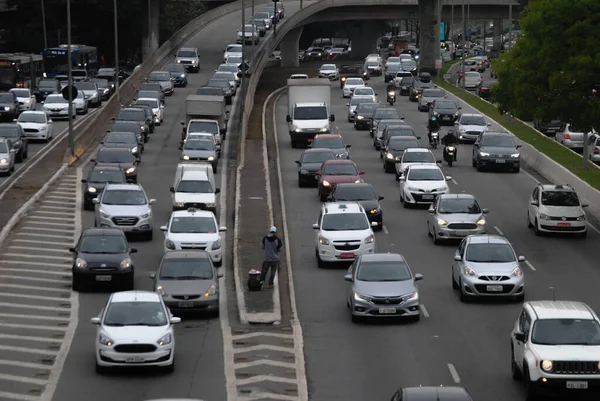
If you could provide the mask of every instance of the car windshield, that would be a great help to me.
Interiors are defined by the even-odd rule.
[[[401,85],[406,86],[407,86],[413,83],[415,79],[414,77],[403,77],[401,81]]]
[[[170,81],[171,77],[169,73],[167,72],[152,72],[148,77],[148,81],[151,82]]]
[[[227,60],[227,64],[237,65],[242,63],[242,58],[240,57],[229,57]]]
[[[401,62],[401,58],[399,57],[388,57],[387,62],[388,64],[395,63],[399,63]]]
[[[424,90],[422,96],[425,97],[430,97],[439,98],[437,97],[443,98],[444,96],[444,92],[440,90],[434,89],[426,89],[428,90]]]
[[[126,121],[143,121],[146,119],[146,115],[145,111],[141,110],[122,110],[118,115],[117,120]]]
[[[321,70],[330,70],[334,71],[336,68],[336,66],[334,65],[323,65],[321,68]]]
[[[345,147],[344,143],[341,138],[316,138],[311,145],[312,148],[319,148],[338,149],[343,148]]]
[[[324,166],[322,171],[323,175],[358,175],[356,168],[353,164],[343,163],[344,164],[330,163]]]
[[[184,217],[174,217],[171,221],[169,231],[172,233],[187,233],[210,234],[217,233],[217,228],[214,219],[210,217],[182,216]]]
[[[134,156],[128,151],[119,151],[119,149],[104,149],[97,153],[96,162],[101,163],[132,163],[134,160]]]
[[[223,96],[224,94],[223,88],[219,87],[202,87],[197,89],[196,94],[199,95],[208,95]]]
[[[176,192],[183,193],[212,193],[214,192],[210,181],[204,180],[181,180],[178,185]]]
[[[29,90],[25,89],[11,89],[12,94],[13,93],[18,97],[23,98],[27,98],[31,96]]]
[[[183,65],[179,64],[168,64],[166,68],[167,71],[175,73],[179,73],[184,74],[185,72],[185,68]]]
[[[235,79],[235,74],[234,74],[230,72],[226,72],[220,71],[222,72],[214,72],[216,73],[212,76],[216,79],[221,79],[230,81],[234,81]]]
[[[478,243],[474,244],[470,244],[467,249],[465,260],[470,262],[479,263],[506,263],[515,261],[515,257],[513,249],[509,244],[501,243]]]
[[[14,99],[12,95],[13,94],[5,93],[0,93],[0,102],[5,103],[13,103]]]
[[[371,282],[386,282],[405,281],[412,278],[408,265],[403,261],[395,261],[393,262],[364,262],[359,265],[357,276],[357,280]]]
[[[40,89],[44,88],[45,89],[49,89],[56,90],[56,82],[53,80],[48,80],[46,81],[40,81],[38,85],[39,90]]]
[[[600,345],[600,326],[597,321],[589,319],[538,319],[535,323],[532,329],[532,334],[531,341],[536,344],[545,345]]]
[[[369,114],[381,106],[377,103],[369,102],[365,103],[360,103],[357,107],[357,113],[361,114],[362,113]]]
[[[541,197],[542,205],[549,206],[556,206],[571,207],[580,205],[579,200],[577,194],[573,192],[559,191],[543,191]]]
[[[208,86],[218,87],[223,88],[227,90],[230,88],[230,84],[229,84],[228,80],[216,79],[212,79],[208,81]]]
[[[239,69],[238,68],[236,65],[230,64],[225,64],[220,66],[219,65],[218,72],[220,72],[237,73]]]
[[[333,160],[335,159],[335,155],[331,152],[327,151],[322,151],[324,152],[305,152],[301,160],[302,163],[321,163],[327,160]]]
[[[189,126],[188,130],[189,134],[194,132],[199,133],[204,132],[213,134],[218,132],[218,125],[213,121],[192,121]]]
[[[38,113],[29,113],[25,112],[25,113],[20,114],[17,121],[23,123],[38,123],[43,124],[47,122],[46,120],[46,116],[44,114]]]
[[[164,280],[208,280],[213,279],[213,271],[210,262],[208,258],[198,258],[164,259],[160,269],[159,279]]]
[[[92,170],[88,178],[88,183],[124,183],[125,179],[122,172],[119,171],[95,169],[96,170]]]
[[[214,145],[213,141],[202,140],[192,139],[193,140],[188,140],[185,142],[184,149],[187,150],[199,150],[210,151],[214,150]]]
[[[414,136],[414,132],[410,128],[406,129],[398,128],[389,128],[385,131],[387,132],[387,137],[402,136]]]
[[[8,124],[6,125],[0,125],[0,137],[11,138],[19,138],[19,134],[18,125]]]
[[[347,78],[345,85],[354,86],[362,86],[364,85],[364,81],[360,78]]]
[[[456,198],[454,199],[442,199],[438,206],[438,213],[443,214],[453,214],[457,213],[462,214],[481,214],[481,209],[478,203],[475,199],[469,198]]]
[[[156,91],[139,91],[138,94],[138,98],[154,98],[158,99],[160,97],[160,93]]]
[[[147,200],[145,195],[142,191],[138,190],[118,189],[120,190],[114,190],[104,191],[101,203],[107,205],[126,205],[130,206],[139,205],[143,205],[147,204]]]
[[[397,119],[400,117],[398,111],[392,108],[386,108],[384,109],[378,109],[374,112],[373,117],[375,119]]]
[[[410,168],[407,179],[411,181],[443,181],[444,177],[439,169]]]
[[[294,120],[324,120],[328,119],[327,108],[323,106],[303,106],[299,107],[294,107]]]
[[[353,94],[355,96],[370,96],[374,95],[374,92],[372,88],[356,88]]]
[[[476,79],[480,78],[480,74],[477,72],[466,72],[465,74],[465,78],[470,79]]]
[[[160,302],[148,302],[133,301],[129,302],[111,302],[105,314],[103,325],[108,326],[166,326],[168,323],[164,308]]]
[[[426,82],[415,80],[413,82],[413,86],[416,88],[429,88],[433,87],[433,82],[429,81],[430,82]]]
[[[126,133],[122,133],[110,132],[112,133],[108,133],[104,141],[104,143],[125,143],[135,145],[137,145],[137,139],[135,135],[136,134]]]
[[[452,110],[457,108],[455,103],[452,101],[436,101],[435,104],[435,108],[438,109],[448,109]]]
[[[7,154],[8,152],[8,150],[5,142],[0,142],[0,153],[3,154]]]
[[[512,138],[506,135],[507,136],[484,136],[481,141],[481,146],[498,147],[509,147],[514,148],[515,146],[514,142]]]
[[[341,70],[340,71],[341,73],[350,74],[357,74],[361,72],[361,67],[355,66],[342,66]]]
[[[135,104],[138,105],[144,105],[153,108],[159,108],[158,101],[154,99],[138,99]]]
[[[108,88],[109,84],[108,80],[95,78],[90,81],[97,84],[99,88]]]
[[[187,50],[181,50],[177,52],[177,57],[193,58],[197,57],[197,55],[195,51]]]
[[[373,103],[373,101],[371,97],[353,97],[350,102],[350,105],[354,106],[362,103]],[[355,90],[354,94],[357,95],[359,94]],[[373,93],[369,93],[369,95],[371,94]]]
[[[435,163],[436,159],[431,152],[407,152],[403,154],[402,163]]]
[[[339,214],[326,214],[323,219],[321,230],[326,231],[337,231],[360,230],[365,230],[369,228],[369,224],[366,216],[362,213],[343,213]]]
[[[351,184],[347,185],[336,187],[335,194],[335,201],[359,201],[376,200],[377,196],[373,188],[369,185],[362,185]]]
[[[226,52],[233,53],[241,53],[242,51],[242,47],[237,45],[230,45],[229,47],[228,45]]]
[[[97,90],[96,85],[95,83],[89,82],[80,82],[75,85],[77,89],[82,90]]]
[[[83,253],[98,254],[120,254],[128,252],[128,246],[123,236],[119,235],[89,235],[83,237],[80,246],[79,252]]]
[[[460,123],[462,125],[467,125],[486,126],[487,124],[485,118],[482,116],[462,116]]]
[[[389,141],[388,145],[388,149],[390,152],[403,151],[409,148],[420,147],[418,140],[414,139],[415,140],[408,139],[410,140],[397,140]]]
[[[387,67],[388,73],[393,72],[391,73],[399,71],[402,69],[402,65],[399,63],[389,63]]]
[[[366,64],[368,66],[377,66],[380,64],[376,61],[367,61]]]

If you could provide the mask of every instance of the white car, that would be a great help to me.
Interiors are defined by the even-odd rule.
[[[240,66],[239,68],[237,64],[225,63],[224,64],[220,64],[218,68],[215,72],[225,72],[234,74],[235,82],[237,87],[238,86],[239,87],[241,83],[241,71]]]
[[[375,237],[372,228],[378,226],[377,222],[370,223],[363,207],[358,202],[332,202],[323,205],[317,221],[312,228],[316,230],[315,239],[315,251],[319,268],[323,268],[328,263],[352,262],[357,255],[372,254],[376,252]]]
[[[165,233],[164,248],[165,252],[176,250],[205,250],[209,255],[214,265],[218,267],[222,265],[222,245],[220,232],[226,231],[226,227],[219,227],[215,216],[213,212],[193,209],[195,208],[191,208],[187,210],[172,212],[168,225],[159,227]]]
[[[25,111],[20,114],[17,120],[18,125],[20,125],[23,130],[26,137],[32,140],[42,140],[47,141],[53,138],[53,122],[44,111]]]
[[[486,121],[483,115],[479,114],[461,114],[455,124],[455,125],[458,130],[458,138],[460,142],[473,142],[477,140],[482,133],[488,131],[491,124]]]
[[[400,57],[396,57],[394,56],[392,57],[388,57],[384,65],[384,67],[387,71],[389,64],[397,64],[401,63],[401,61]]]
[[[13,88],[8,91],[15,94],[19,103],[19,107],[21,112],[29,110],[36,110],[36,97],[32,93],[29,88]]]
[[[583,209],[589,205],[581,203],[577,194],[571,186],[567,185],[548,185],[538,184],[531,195],[527,215],[527,224],[529,228],[533,228],[534,232],[538,235],[554,233],[563,233],[577,235],[583,237],[587,236],[587,217]]]
[[[399,179],[400,183],[400,199],[406,209],[411,204],[431,204],[439,194],[449,193],[449,188],[446,182],[452,179],[452,177],[444,175],[441,169],[436,165],[414,165],[408,167]]]
[[[352,77],[348,77],[344,83],[343,90],[343,96],[344,98],[348,98],[352,96],[354,89],[358,87],[364,87],[365,85],[365,81],[361,78]]]
[[[411,72],[405,71],[400,71],[396,73],[396,75],[393,80],[394,85],[398,88],[402,89],[402,91],[407,91],[408,89],[409,88],[401,88],[401,87],[402,79],[406,77],[414,77]]]
[[[155,121],[154,121],[156,125],[160,125],[164,119],[164,105],[160,103],[159,99],[153,98],[140,98],[136,100],[135,104],[148,106],[152,108],[153,114]]]
[[[240,44],[229,44],[224,51],[224,63],[227,63],[227,59],[230,57],[242,57],[242,45]]]
[[[527,400],[538,399],[548,399],[557,393],[572,393],[561,399],[577,399],[580,394],[595,390],[600,379],[600,320],[594,311],[587,305],[581,302],[565,301],[540,301],[525,302],[511,333],[511,371],[513,379],[526,381]]]
[[[218,155],[220,155],[221,149],[221,143],[220,136],[207,132],[189,132],[184,142],[184,143],[188,140],[207,140],[213,142],[214,145],[217,151]]]
[[[353,97],[356,96],[361,96],[359,97],[367,96],[371,97],[373,102],[377,102],[377,93],[375,93],[374,89],[370,87],[366,86],[362,87],[356,87],[353,92]]]
[[[57,119],[58,118],[63,118],[68,119],[69,115],[69,108],[68,101],[60,94],[49,94],[43,102],[43,110],[49,117]],[[74,106],[71,114],[74,119],[76,114],[75,113]]]
[[[318,77],[321,78],[327,78],[330,80],[339,80],[339,70],[335,64],[323,64],[320,68],[318,72]]]
[[[399,162],[396,163],[396,180],[398,181],[403,174],[410,166],[415,165],[435,165],[442,162],[441,160],[437,160],[433,154],[429,149],[425,148],[407,148],[404,152]]]
[[[108,301],[98,316],[91,319],[91,323],[97,325],[95,340],[96,373],[103,373],[112,368],[117,368],[129,366],[154,366],[163,368],[169,372],[173,372],[175,365],[175,338],[173,325],[181,322],[181,318],[173,316],[158,293],[147,291],[125,291],[111,294]]]
[[[73,99],[73,106],[75,109],[77,114],[87,114],[88,112],[88,101],[85,97],[84,92],[80,90],[78,90],[77,95],[77,97]]]

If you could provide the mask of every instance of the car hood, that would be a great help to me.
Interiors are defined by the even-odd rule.
[[[19,125],[24,129],[42,129],[47,127],[47,124],[43,123],[35,123],[31,122],[25,123],[18,122]]]
[[[190,243],[197,244],[209,244],[216,241],[220,239],[220,235],[217,233],[176,233],[168,232],[168,239],[178,242]]]
[[[473,131],[480,132],[484,132],[488,130],[488,128],[487,126],[475,125],[459,125],[459,130],[467,132]]]
[[[172,81],[159,81],[159,83],[162,89],[163,88],[168,88],[172,85]]]
[[[88,89],[84,90],[79,90],[84,93],[84,95],[88,96],[92,96],[98,92],[97,90],[93,90],[93,89],[91,90]]]
[[[106,254],[84,253],[78,253],[77,257],[82,259],[86,261],[89,267],[105,267],[110,268],[119,267],[120,263],[124,260],[130,257],[130,255],[126,253],[114,254]]]
[[[437,213],[437,217],[446,221],[449,223],[476,223],[482,217],[481,213],[472,214],[466,213],[455,213],[445,214]]]
[[[453,115],[457,113],[458,111],[458,109],[439,109],[438,108],[434,109],[434,111],[440,114],[445,115]]]
[[[207,158],[211,156],[215,157],[215,151],[211,150],[184,150],[182,155],[186,155],[190,157],[205,157]]]
[[[123,148],[132,149],[135,147],[137,147],[137,145],[128,143],[108,142],[106,142],[102,145],[105,147],[110,148]]]
[[[126,170],[132,167],[137,167],[132,163],[97,163],[97,165],[116,166],[117,166],[123,169],[124,170]]]
[[[367,213],[368,214],[370,210],[376,209],[380,206],[378,201],[376,200],[362,200],[357,202],[364,208]]]
[[[327,181],[332,184],[347,183],[353,183],[357,181],[357,180],[361,180],[362,183],[362,181],[358,175],[323,175],[321,179],[321,181]]]
[[[328,126],[329,126],[329,120],[327,119],[305,120],[300,120],[294,119],[292,124],[301,129],[309,128],[312,129],[324,128]]]
[[[513,147],[491,147],[483,146],[480,148],[480,152],[483,152],[493,154],[509,155],[519,153],[517,149]]]
[[[579,207],[552,206],[540,205],[540,212],[546,214],[550,216],[565,217],[578,217],[584,214],[583,210]]]
[[[426,104],[431,102],[431,103],[438,99],[441,99],[438,97],[428,97],[422,96],[420,99],[420,103],[422,104]]]
[[[14,104],[12,103],[4,102],[0,102],[0,107],[14,107]]]
[[[29,97],[17,97],[17,101],[22,102],[27,102],[31,100],[31,98]]]
[[[435,189],[448,188],[446,182],[441,180],[431,181],[411,181],[413,180],[405,182],[407,187],[412,187],[420,189],[427,191],[431,191]]]
[[[322,164],[323,163],[303,163],[305,164],[301,164],[300,169],[306,170],[310,172],[315,172],[319,170]]]
[[[328,70],[322,69],[324,70],[319,70],[319,73],[322,74],[334,74],[337,72],[334,70]]]
[[[540,359],[555,361],[562,361],[566,360],[573,361],[596,361],[600,360],[600,346],[582,345],[551,345],[533,344],[533,349]]]
[[[354,88],[365,86],[362,84],[345,84],[344,87],[344,89],[356,89]]]
[[[206,293],[211,285],[213,284],[213,279],[205,280],[161,280],[159,279],[156,284],[162,286],[166,294],[173,295],[197,295]]]
[[[188,193],[176,192],[174,195],[174,201],[177,203],[216,203],[216,195],[213,193]]]
[[[416,288],[412,279],[408,280],[389,282],[372,282],[356,280],[354,283],[354,291],[361,294],[380,297],[395,297],[409,294],[416,291]]]
[[[400,171],[404,172],[409,166],[416,165],[435,165],[438,163],[430,163],[412,162],[407,162],[403,163],[400,163],[399,166],[399,171]]]
[[[135,326],[113,327],[103,325],[101,330],[116,344],[123,343],[155,344],[163,335],[167,333],[169,329],[169,325],[161,326]]]
[[[103,212],[111,216],[133,216],[135,217],[140,216],[148,212],[150,209],[149,205],[113,205],[101,204],[100,206]]]
[[[472,269],[479,275],[488,275],[492,274],[503,275],[509,275],[517,267],[520,265],[516,261],[504,263],[480,263],[465,261],[465,264]]]
[[[65,100],[65,103],[46,103],[42,106],[45,108],[50,109],[61,109],[68,108],[68,104]],[[1,103],[0,106],[2,106]]]

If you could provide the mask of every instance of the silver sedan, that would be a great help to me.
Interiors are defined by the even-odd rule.
[[[482,209],[473,195],[467,194],[444,194],[437,197],[429,209],[429,213],[427,223],[428,234],[432,237],[433,243],[437,245],[441,240],[450,240],[461,239],[469,235],[486,234],[486,220],[484,215],[490,211],[486,209]]]
[[[413,274],[402,254],[387,254],[367,254],[359,256],[351,266],[344,278],[348,282],[347,289],[347,305],[351,312],[352,322],[360,318],[388,316],[392,317],[408,317],[416,321],[420,318],[419,292],[415,282],[424,279],[421,274]]]

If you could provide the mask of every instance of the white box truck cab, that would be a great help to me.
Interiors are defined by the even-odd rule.
[[[186,210],[189,208],[193,208],[211,211],[216,214],[217,204],[216,195],[220,193],[220,188],[216,188],[214,175],[211,164],[207,163],[178,163],[173,184],[170,190],[172,197],[173,210]]]
[[[195,134],[209,133],[214,136],[216,148],[220,155],[222,142],[223,138],[220,132],[219,122],[217,120],[201,119],[190,119],[182,134],[181,145],[190,135]]]
[[[320,78],[301,79],[288,79],[287,83],[288,89],[288,113],[286,120],[288,123],[292,147],[295,148],[300,145],[308,145],[312,142],[315,135],[321,133],[331,133],[331,122],[335,121],[335,117],[331,112],[331,85],[328,79]]]
[[[224,96],[197,95],[189,95],[186,99],[186,121],[182,121],[181,124],[183,126],[182,135],[182,140],[184,140],[187,135],[188,128],[192,120],[213,120],[217,122],[222,139],[225,139],[229,115],[229,111],[226,110],[225,100]]]

